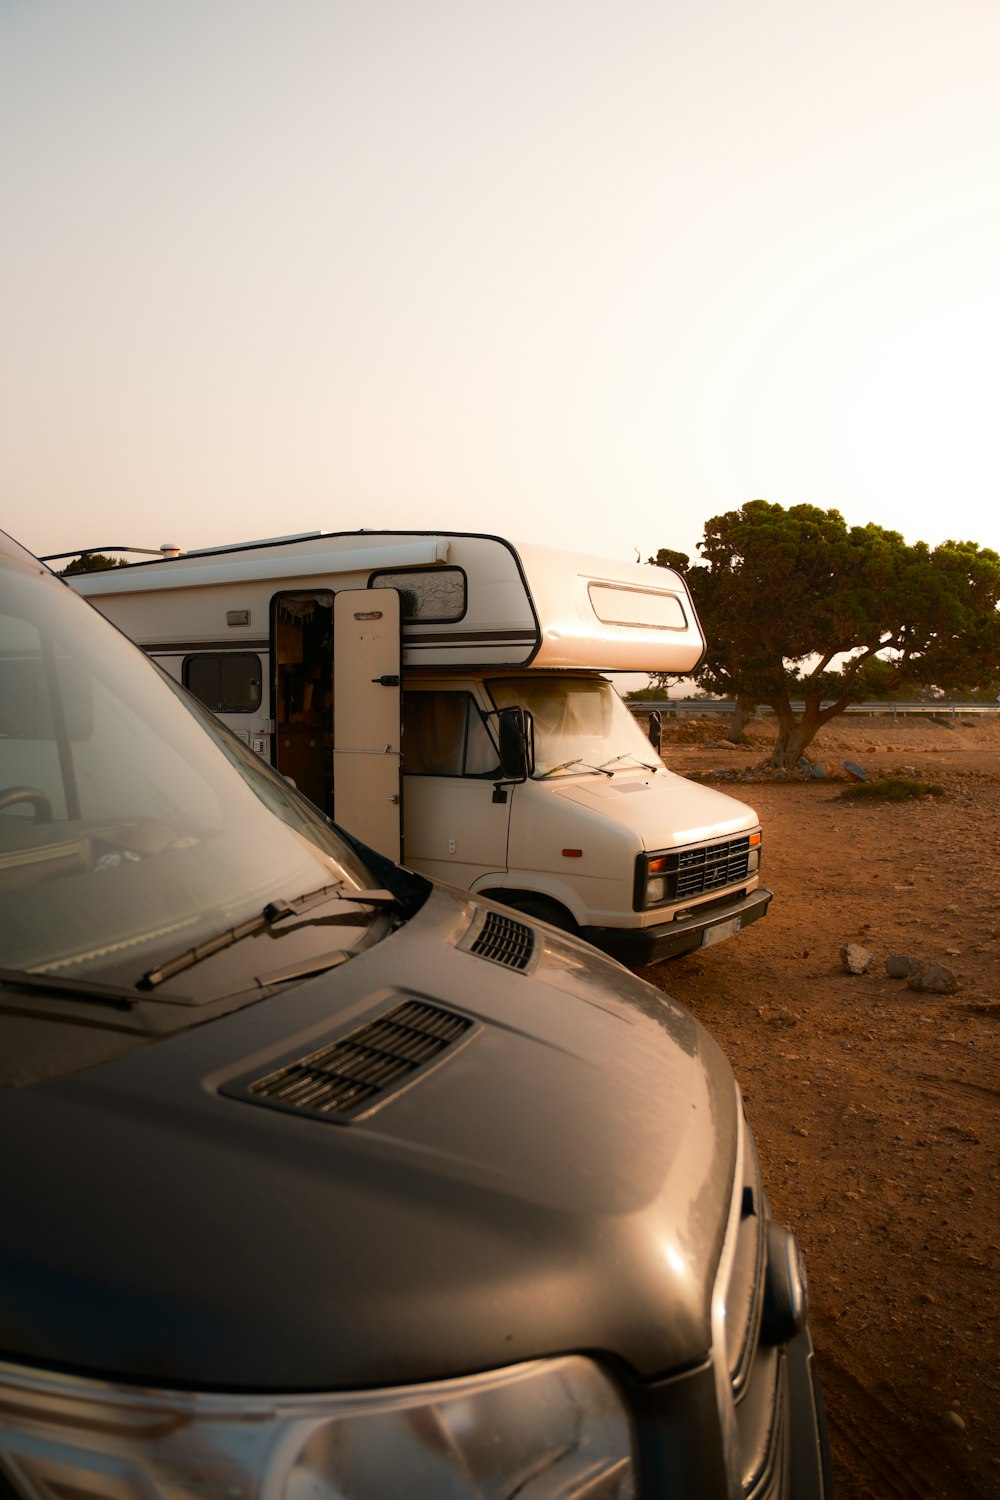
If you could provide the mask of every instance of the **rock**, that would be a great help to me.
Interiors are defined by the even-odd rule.
[[[949,994],[956,992],[959,987],[958,982],[952,971],[937,963],[929,965],[907,980],[909,988],[922,993]]]
[[[849,760],[844,760],[843,766],[853,780],[861,782],[868,782],[870,778],[860,765],[853,761]]]
[[[827,773],[822,766],[817,763],[814,763],[811,768],[811,774],[814,779],[825,779]]]
[[[913,956],[895,955],[885,958],[885,970],[890,977],[899,978],[907,978],[919,974],[923,968],[922,962]]]
[[[874,961],[875,955],[869,950],[857,944],[847,943],[841,950],[841,962],[848,973],[859,974],[866,972]]]
[[[941,1426],[945,1431],[954,1432],[964,1432],[966,1429],[966,1423],[959,1413],[953,1409],[949,1409],[942,1414],[941,1421]]]

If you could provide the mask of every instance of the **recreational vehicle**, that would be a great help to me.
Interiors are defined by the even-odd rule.
[[[635,967],[727,938],[766,912],[771,893],[760,885],[761,830],[755,813],[743,803],[669,772],[605,674],[638,671],[689,672],[705,649],[701,629],[683,578],[673,571],[524,546],[488,534],[364,532],[300,536],[183,553],[171,547],[153,561],[73,576],[72,584],[343,828],[391,859],[570,930]]]

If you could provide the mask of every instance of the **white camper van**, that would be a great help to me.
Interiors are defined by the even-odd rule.
[[[183,553],[167,548],[157,560],[71,577],[74,586],[340,825],[371,847],[409,866],[579,933],[629,965],[647,964],[730,936],[765,913],[771,894],[758,883],[762,833],[754,811],[736,800],[668,771],[604,673],[635,671],[689,672],[705,645],[684,579],[672,571],[523,546],[487,534],[364,532],[299,536]]]

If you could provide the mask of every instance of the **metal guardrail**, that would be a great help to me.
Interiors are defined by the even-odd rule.
[[[849,714],[905,716],[918,715],[934,718],[945,716],[953,719],[966,716],[987,714],[1000,715],[1000,704],[974,704],[946,701],[933,704],[923,703],[901,703],[872,701],[849,705],[844,712]],[[680,717],[727,715],[734,711],[735,705],[732,700],[704,699],[644,700],[628,699],[627,705],[634,715],[644,715],[656,710],[664,717]],[[763,705],[757,708],[753,717],[769,716],[774,711]],[[797,712],[804,710],[804,701],[792,701],[791,707]],[[824,700],[822,707],[827,707],[832,700]]]

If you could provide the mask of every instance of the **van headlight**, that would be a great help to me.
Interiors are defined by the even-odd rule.
[[[641,855],[637,863],[636,880],[636,909],[642,910],[662,904],[667,900],[670,868],[669,856],[665,853]]]
[[[0,1364],[0,1467],[25,1500],[156,1500],[182,1496],[213,1500],[369,1500],[411,1496],[472,1500],[505,1494],[533,1497],[584,1492],[598,1500],[624,1500],[635,1495],[631,1427],[619,1390],[594,1362],[579,1356],[568,1356],[433,1384],[322,1396],[239,1396],[133,1388]]]

